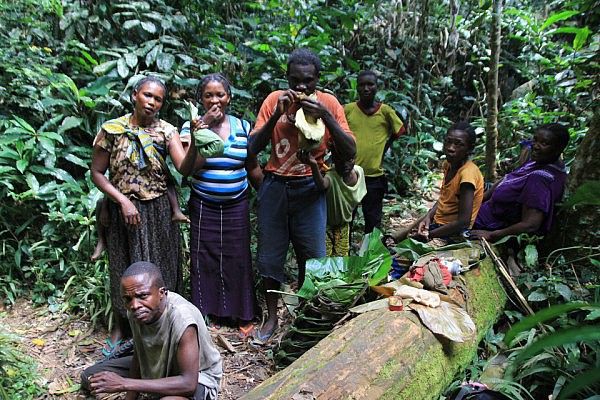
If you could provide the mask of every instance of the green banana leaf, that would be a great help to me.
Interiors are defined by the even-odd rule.
[[[417,260],[422,256],[429,253],[452,250],[468,247],[472,247],[472,243],[470,242],[457,243],[440,247],[434,247],[424,243],[415,240],[411,238],[407,238],[395,246],[395,249],[398,255],[401,255],[406,257],[413,261]]]
[[[344,303],[352,300],[354,296],[358,293],[367,281],[369,285],[375,285],[386,278],[391,268],[392,260],[388,250],[381,241],[382,233],[376,228],[373,232],[364,236],[362,245],[358,256],[338,257],[327,257],[308,260],[306,264],[306,275],[304,283],[297,295],[309,301],[320,291],[332,300]]]

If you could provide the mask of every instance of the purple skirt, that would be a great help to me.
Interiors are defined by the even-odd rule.
[[[191,268],[190,274],[192,303],[206,316],[226,317],[248,321],[254,319],[254,284],[250,248],[249,206],[246,194],[231,202],[221,204],[207,201],[192,192],[189,203],[191,226],[190,248]]]

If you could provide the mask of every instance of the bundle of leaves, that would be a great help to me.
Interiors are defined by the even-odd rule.
[[[361,248],[357,256],[341,257],[328,257],[308,260],[306,266],[306,277],[302,287],[298,293],[302,300],[296,310],[296,318],[284,335],[275,352],[274,360],[278,368],[283,368],[290,364],[325,337],[332,331],[336,324],[346,316],[350,308],[364,301],[364,296],[369,286],[378,284],[387,277],[391,267],[391,257],[388,251],[381,241],[382,233],[376,229],[373,233],[365,235]]]

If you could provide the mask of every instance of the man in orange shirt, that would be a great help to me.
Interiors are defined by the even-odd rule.
[[[325,194],[316,187],[310,167],[300,161],[297,157],[299,131],[295,124],[295,115],[300,107],[307,116],[322,120],[325,126],[325,133],[321,143],[310,152],[321,167],[327,148],[334,146],[343,159],[353,159],[356,151],[354,138],[347,123],[343,108],[334,96],[316,90],[321,67],[319,58],[311,50],[300,48],[291,53],[288,59],[287,74],[289,89],[272,92],[265,100],[260,108],[255,127],[251,134],[251,151],[256,155],[271,142],[271,154],[265,170],[265,177],[258,193],[258,250],[257,267],[264,281],[268,318],[258,335],[261,340],[267,340],[277,328],[277,308],[278,294],[267,291],[277,290],[284,279],[284,265],[290,240],[294,248],[298,266],[298,286],[303,285],[306,259],[325,256],[326,203]],[[316,100],[306,97],[316,93]]]

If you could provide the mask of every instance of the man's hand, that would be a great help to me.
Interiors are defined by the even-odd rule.
[[[303,109],[306,115],[310,116],[317,119],[320,118],[325,119],[328,114],[329,114],[329,110],[326,108],[319,102],[306,97],[298,103]]]
[[[125,198],[121,204],[121,210],[123,218],[126,224],[135,226],[140,224],[141,220],[139,212],[133,203],[129,199]]]
[[[288,89],[279,96],[277,104],[277,110],[280,114],[284,114],[289,108],[291,104],[295,102],[297,98],[297,94],[295,91]]]
[[[91,392],[95,395],[105,393],[114,393],[127,391],[126,384],[126,378],[120,376],[113,372],[103,371],[90,376],[90,384]]]

